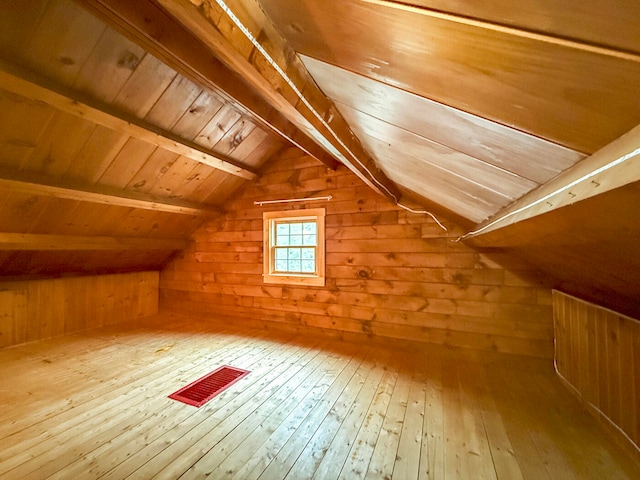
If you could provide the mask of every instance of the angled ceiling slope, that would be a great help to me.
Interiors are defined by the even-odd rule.
[[[640,124],[640,89],[635,88],[640,74],[640,40],[631,20],[640,14],[638,2],[626,0],[605,8],[595,0],[560,5],[552,1],[498,2],[489,7],[469,1],[457,2],[452,12],[450,3],[434,0],[403,2],[380,0],[197,0],[185,1],[155,0],[284,116],[378,191],[400,201],[400,192],[409,192],[478,225],[491,221],[520,199],[536,198],[536,192],[564,172],[580,170],[583,161]],[[578,287],[594,278],[588,273],[603,266],[592,261],[593,248],[610,234],[590,227],[582,242],[580,232],[566,231],[563,222],[554,222],[556,235],[574,235],[575,245],[573,258],[559,253],[547,264],[538,257],[544,270],[550,264],[556,279],[563,266]],[[593,288],[599,298],[617,294],[623,304],[640,293],[634,283],[621,287],[630,276],[620,272],[620,259],[613,259]],[[479,245],[520,248],[493,234]],[[624,251],[640,253],[633,243]],[[623,213],[616,224],[626,222]],[[635,180],[627,177],[619,185]]]
[[[373,0],[263,0],[259,2],[290,45],[299,54],[317,84],[329,96],[381,168],[393,181],[479,224],[513,202],[640,124],[640,91],[635,87],[640,69],[639,38],[630,18],[637,18],[640,12],[637,2],[624,1],[604,10],[600,2],[577,2],[574,9],[548,1],[505,2],[490,7],[469,1],[452,3],[435,0],[404,2]]]
[[[253,178],[269,156],[289,143],[288,139],[220,91],[198,79],[191,79],[146,50],[145,45],[131,40],[71,0],[36,0],[28,2],[3,2],[0,8],[0,201],[0,276],[7,277],[159,269],[173,253],[186,247],[190,235],[205,219],[219,213],[219,206],[240,186]]]

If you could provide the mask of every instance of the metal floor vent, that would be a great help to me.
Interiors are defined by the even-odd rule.
[[[223,366],[204,376],[170,395],[169,398],[194,406],[199,407],[229,387],[249,373],[249,371],[229,366]]]

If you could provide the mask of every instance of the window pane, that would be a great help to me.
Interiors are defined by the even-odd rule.
[[[288,271],[291,272],[300,272],[301,270],[300,260],[288,260]]]
[[[315,261],[307,260],[302,260],[301,265],[301,271],[305,273],[314,273],[315,271]]]
[[[276,260],[275,265],[275,271],[280,272],[286,272],[287,270],[288,263],[287,260]]]
[[[317,243],[317,239],[316,235],[304,235],[303,241],[303,245],[308,246],[306,245],[311,245],[315,246]]]
[[[288,251],[288,258],[291,259],[300,259],[301,249],[299,248],[289,248]]]
[[[302,224],[300,223],[290,223],[289,226],[289,233],[292,235],[302,235]]]
[[[308,234],[315,234],[317,233],[316,228],[316,223],[314,222],[307,222],[303,223],[303,232],[305,235]]]
[[[289,224],[283,223],[277,223],[276,232],[278,236],[283,235],[289,235]]]
[[[278,261],[278,259],[287,259],[287,249],[285,248],[276,248],[275,255],[277,256],[275,257]]]
[[[315,249],[311,248],[303,248],[301,252],[301,258],[304,260],[315,260]]]
[[[290,242],[289,245],[293,245],[298,246],[303,244],[303,239],[302,235],[292,235],[288,238],[290,238]]]
[[[278,235],[276,238],[276,240],[275,244],[279,246],[288,246],[290,243],[290,237],[287,235],[282,236]]]
[[[292,223],[288,226],[290,226],[290,234],[293,235],[301,235],[302,233],[302,223]]]

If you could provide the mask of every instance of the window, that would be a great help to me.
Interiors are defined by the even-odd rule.
[[[324,286],[325,282],[324,251],[324,228],[325,208],[303,210],[272,212],[263,213],[264,229],[264,283],[299,284]]]

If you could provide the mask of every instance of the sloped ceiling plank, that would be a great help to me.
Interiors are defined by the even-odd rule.
[[[157,149],[147,160],[145,164],[140,169],[133,177],[125,187],[126,190],[132,190],[142,193],[157,194],[163,196],[167,196],[153,191],[155,186],[167,173],[180,157],[180,156],[163,149]]]
[[[640,180],[640,125],[629,132],[536,190],[511,205],[492,219],[480,225],[467,238],[474,238],[473,244],[494,245],[506,240],[496,241],[500,234],[491,235],[491,233],[530,218],[542,215],[557,209],[583,201],[594,196],[602,195],[609,191]]]
[[[27,99],[21,96],[5,91],[0,88],[0,131],[0,164],[17,169],[21,168],[37,147],[42,136],[54,118],[56,112],[47,105]]]
[[[114,109],[124,112],[139,118],[144,118],[173,81],[179,75],[175,71],[151,55],[145,54],[118,93],[111,104]]]
[[[22,165],[22,170],[41,173],[53,178],[59,178],[65,174],[97,126],[96,124],[85,119],[56,110],[55,116],[41,136],[32,152]],[[3,95],[0,89],[0,97]]]
[[[76,92],[70,92],[60,86],[46,85],[45,81],[28,72],[22,70],[15,66],[0,61],[0,87],[31,99],[48,104],[67,113],[89,119],[98,124],[134,137],[179,154],[183,155],[221,170],[246,179],[252,179],[256,177],[256,173],[251,169],[237,165],[234,161],[224,158],[218,158],[214,152],[204,150],[186,141],[130,115],[120,112],[116,112],[112,107],[95,102]]]
[[[89,183],[97,183],[111,163],[123,149],[131,137],[121,132],[101,125],[97,125],[67,169],[64,174],[65,177]]]
[[[348,106],[361,113],[379,119],[510,172],[539,184],[546,182],[584,157],[585,155],[520,131],[447,106],[380,82],[302,55],[302,60],[322,90],[342,108],[340,104]],[[355,118],[347,115],[347,121],[352,122]]]
[[[50,72],[54,80],[70,86],[76,80],[86,61],[108,28],[98,20],[87,13],[80,11],[77,6],[71,3],[52,0],[47,2],[37,1],[30,1],[29,4],[46,6],[45,10],[38,19],[37,28],[32,36],[21,32],[19,39],[29,39],[22,48],[17,46],[4,49],[4,54],[10,54],[8,61],[18,63],[35,71]],[[17,14],[8,14],[7,18],[14,22],[19,15],[20,19],[25,15],[22,11]],[[114,45],[113,52],[118,52],[120,47],[128,47],[119,43]],[[21,10],[25,8],[27,2],[12,2],[20,5]],[[85,75],[91,71],[85,70]]]
[[[90,54],[88,58],[76,60],[83,62],[82,68],[71,85],[64,84],[72,89],[83,93],[99,101],[107,104],[112,103],[129,78],[134,72],[146,54],[144,50],[131,42],[112,29],[107,28]],[[61,83],[64,77],[59,71],[65,69],[59,67],[46,74],[54,81]],[[37,71],[34,67],[27,65],[26,69]]]
[[[279,69],[268,63],[216,1],[196,2],[198,6],[186,1],[157,0],[159,4],[195,35],[232,69],[241,75],[276,108],[280,110],[289,120],[347,166],[366,183],[378,192],[399,199],[399,192],[393,183],[375,168],[375,163],[362,148],[329,100],[319,91],[301,63],[286,46],[284,40],[271,25],[270,21],[255,2],[230,2],[234,13],[261,43]],[[301,102],[296,91],[304,93],[310,103]],[[277,72],[285,72],[295,88],[285,79]]]
[[[640,90],[635,87],[640,76],[640,62],[589,51],[590,44],[581,49],[527,37],[526,33],[516,35],[356,0],[331,0],[320,2],[309,0],[263,0],[262,5],[296,51],[464,111],[504,124],[584,153],[592,153],[640,123]]]
[[[163,129],[173,131],[176,124],[194,104],[200,95],[204,93],[202,89],[188,79],[181,75],[177,75],[161,97],[158,100],[145,117],[145,120]],[[218,100],[216,96],[208,92],[209,96]],[[218,108],[224,103],[220,98]]]
[[[0,52],[15,52],[15,58],[19,58],[24,56],[24,52],[28,44],[23,40],[26,38],[32,38],[38,26],[39,21],[46,9],[47,4],[44,2],[4,2],[4,9],[5,15],[0,15],[0,31],[3,33],[0,36]]]
[[[224,92],[230,99],[238,102],[259,122],[262,127],[272,131],[331,168],[336,168],[337,164],[336,160],[285,118],[278,110],[273,108],[252,90],[241,76],[231,70],[221,62],[186,30],[171,19],[149,0],[142,0],[132,2],[125,0],[79,0],[81,4],[128,36],[193,81],[207,88]]]
[[[174,199],[161,199],[148,195],[100,186],[73,184],[69,182],[62,184],[56,184],[50,180],[43,177],[35,178],[34,174],[24,175],[17,175],[13,172],[0,171],[0,189],[7,189],[11,191],[34,195],[68,199],[101,204],[127,207],[186,215],[209,216],[220,212],[212,207],[204,207],[199,204],[192,204]]]
[[[507,197],[487,189],[481,185],[430,163],[423,156],[417,157],[410,154],[404,153],[401,162],[401,167],[396,166],[397,152],[385,141],[363,134],[363,142],[375,152],[382,167],[392,179],[406,188],[476,223],[492,215],[496,210],[509,204],[511,200]]]
[[[406,154],[425,161],[495,192],[508,199],[515,200],[537,186],[535,182],[518,176],[512,173],[440,144],[416,134],[362,113],[349,107],[342,106],[345,117],[353,126],[357,134],[363,134],[377,139],[390,145],[395,152],[396,161],[398,168],[402,168],[402,159]],[[374,155],[376,155],[376,150],[371,149]]]
[[[169,239],[125,237],[83,236],[13,233],[2,232],[0,236],[0,249],[9,250],[117,250],[128,249],[151,250],[177,250],[186,248],[188,241],[180,239]]]
[[[454,4],[456,12],[463,12],[467,17],[481,19],[496,23],[538,32],[543,32],[555,36],[575,39],[589,43],[608,46],[619,49],[640,52],[640,31],[637,27],[637,20],[640,16],[640,4],[635,0],[618,0],[605,5],[599,0],[566,0],[562,2],[555,0],[523,0],[516,2],[509,0],[493,0],[489,2],[479,2],[475,0],[455,0]],[[451,0],[413,0],[401,3],[431,8],[443,12],[451,11],[452,5]]]

